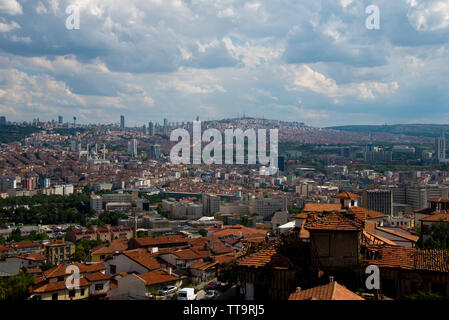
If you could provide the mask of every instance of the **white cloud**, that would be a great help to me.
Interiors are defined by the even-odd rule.
[[[444,29],[449,26],[449,2],[446,0],[407,0],[408,4],[410,5],[410,9],[407,15],[410,22],[414,28],[418,30],[429,31]]]
[[[3,33],[9,32],[15,29],[19,29],[21,27],[16,22],[12,21],[11,23],[4,23],[0,22],[0,32],[5,32]]]
[[[22,8],[22,7],[18,1],[16,0],[0,0],[0,13],[2,13],[10,15],[18,15],[23,13]]]
[[[377,95],[392,93],[398,89],[399,85],[397,82],[384,83],[372,81],[369,81],[357,83],[351,83],[340,87],[333,78],[327,77],[323,74],[315,71],[307,65],[301,65],[299,66],[290,66],[290,68],[285,68],[287,75],[287,79],[290,80],[293,86],[287,84],[287,90],[308,90],[328,97],[334,99],[333,101],[338,104],[343,102],[342,98],[347,98],[356,97],[362,99],[375,99]]]

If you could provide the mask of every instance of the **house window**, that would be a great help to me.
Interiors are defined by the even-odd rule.
[[[105,256],[104,255],[100,255],[100,259],[103,260],[105,259]]]
[[[96,284],[95,286],[95,290],[98,291],[103,290],[104,285],[102,284]]]
[[[58,300],[58,293],[53,293],[52,296],[52,300]]]
[[[116,272],[116,266],[114,265],[110,265],[110,272],[111,274],[115,274]]]
[[[85,288],[81,289],[81,296],[84,296],[85,292],[85,289],[83,289]]]
[[[76,290],[70,290],[69,292],[69,296],[70,298],[74,298],[76,294],[75,291]]]
[[[58,281],[64,281],[64,277],[62,276],[60,277],[58,277]]]

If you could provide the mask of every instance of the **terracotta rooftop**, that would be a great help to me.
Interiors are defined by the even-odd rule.
[[[449,203],[449,199],[441,198],[436,198],[428,200],[428,202],[446,203]]]
[[[147,273],[139,274],[137,276],[145,281],[146,285],[149,286],[162,283],[175,281],[179,280],[179,278],[173,275],[168,274],[167,272],[162,270],[157,270],[159,271],[152,271]]]
[[[33,261],[42,261],[46,260],[46,257],[39,254],[30,254],[26,256],[24,255],[17,255],[11,256],[16,258],[23,259]]]
[[[132,260],[148,269],[148,270],[152,270],[159,269],[160,267],[160,263],[145,250],[139,249],[135,249],[137,250],[132,250],[123,252],[123,254]]]
[[[107,244],[103,244],[92,249],[91,255],[92,254],[109,254],[113,253],[117,251],[122,252],[128,249],[128,242],[127,238],[120,238],[112,241],[111,243]]]
[[[306,223],[305,229],[309,230],[318,230],[341,231],[357,231],[362,230],[361,224],[355,220],[352,220],[348,218],[343,216],[343,214],[336,212],[334,212],[327,215],[322,216],[316,221]]]
[[[33,293],[42,293],[56,291],[66,290],[66,282],[64,281],[57,281],[59,282],[50,283],[46,283],[41,285],[37,287],[32,290]],[[90,285],[89,281],[88,281],[84,278],[80,278],[80,282],[79,283],[80,287],[85,287]]]
[[[443,210],[436,213],[420,219],[420,221],[425,222],[438,222],[440,221],[449,222],[449,211],[447,210]]]
[[[221,228],[212,228],[209,230],[213,231],[213,237],[221,237],[230,235],[239,236],[240,233],[243,237],[255,236],[256,235],[261,237],[265,237],[265,236],[268,232],[269,231],[252,228],[246,227],[242,225],[233,225],[231,226],[224,226]]]
[[[176,236],[171,236],[151,237],[139,238],[135,239],[137,243],[141,246],[155,246],[169,244],[177,244],[186,243],[189,241],[184,236],[178,235],[174,235]]]
[[[26,273],[31,274],[38,274],[42,273],[42,270],[40,268],[37,268],[33,269],[27,269]]]
[[[357,218],[361,220],[372,219],[386,217],[386,215],[382,213],[372,210],[355,206],[357,207],[352,207],[348,210],[353,213],[354,213]]]
[[[285,256],[280,253],[277,248],[266,248],[251,254],[247,256],[243,256],[239,258],[237,264],[238,266],[255,267],[255,268],[262,267],[267,267],[277,269],[288,269],[291,265],[290,260]]]
[[[304,207],[303,212],[316,212],[331,211],[340,210],[341,208],[341,204],[337,204],[319,203],[306,203]]]
[[[397,268],[411,270],[442,272],[449,272],[449,250],[429,249],[422,249],[401,247],[399,246],[393,247],[391,246],[379,247],[379,258],[372,260],[365,260],[366,263],[376,265],[380,267],[391,268]]]
[[[170,253],[178,257],[178,259],[183,260],[193,260],[200,259],[201,257],[201,256],[196,250],[192,249],[187,249],[182,250],[173,252]]]
[[[389,234],[402,238],[415,243],[419,240],[419,236],[413,235],[408,233],[397,231],[387,228],[376,226],[376,229]]]
[[[96,281],[100,281],[109,280],[110,278],[110,277],[100,272],[94,272],[96,273],[87,274],[85,277],[87,280],[91,282]]]
[[[342,192],[332,196],[335,198],[348,200],[351,199],[357,199],[361,197],[357,195],[350,192]]]
[[[362,244],[365,245],[387,245],[396,246],[398,245],[394,242],[390,240],[374,234],[364,230],[363,233],[362,240]]]
[[[300,289],[290,295],[288,300],[366,300],[349,290],[345,287],[339,284],[335,280],[327,284],[315,287],[308,289],[302,290]]]
[[[93,272],[102,271],[106,269],[103,263],[86,264],[76,262],[78,263],[72,263],[67,265],[61,264],[56,267],[53,268],[43,272],[44,277],[47,278],[51,278],[69,275],[71,273],[66,271],[67,267],[71,265],[77,266],[79,269],[81,274],[82,273],[89,273]]]
[[[216,261],[206,261],[203,259],[199,259],[201,260],[196,261],[189,266],[190,269],[206,270],[209,268],[214,266],[218,264],[218,262]]]

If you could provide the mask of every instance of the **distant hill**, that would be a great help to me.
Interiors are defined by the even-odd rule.
[[[370,132],[374,133],[378,132],[396,134],[402,134],[411,136],[435,137],[440,136],[442,128],[449,133],[449,125],[431,124],[397,124],[393,125],[351,125],[341,126],[327,127],[326,129],[355,132]]]
[[[9,143],[19,141],[21,141],[26,137],[33,133],[40,131],[38,128],[29,126],[4,125],[6,126],[0,126],[0,143]]]

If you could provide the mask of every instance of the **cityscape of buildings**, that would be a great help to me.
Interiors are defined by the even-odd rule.
[[[445,134],[435,138],[397,135],[353,134],[310,127],[303,123],[246,118],[202,122],[203,127],[222,131],[229,128],[279,128],[279,171],[271,176],[260,175],[259,164],[194,165],[174,164],[170,161],[170,132],[176,128],[192,129],[192,122],[171,123],[165,118],[162,125],[149,120],[148,127],[127,127],[123,114],[118,124],[83,125],[64,121],[61,115],[57,121],[41,121],[37,119],[31,123],[9,123],[5,117],[0,117],[1,126],[17,130],[34,129],[21,139],[0,145],[0,281],[6,283],[23,273],[31,280],[20,298],[34,300],[76,300],[80,299],[145,300],[171,299],[268,300],[403,300],[426,291],[445,300],[449,298],[449,251],[446,242],[449,223],[449,172],[447,167]],[[380,269],[379,287],[367,289],[365,269],[370,265]],[[71,266],[80,271],[80,286],[71,288],[66,285]]]

